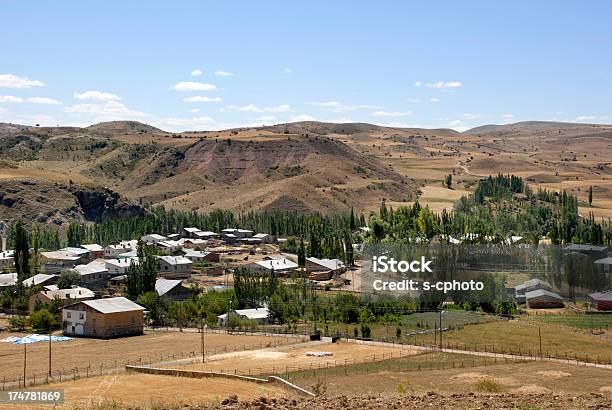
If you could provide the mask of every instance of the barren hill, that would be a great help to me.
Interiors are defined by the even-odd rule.
[[[588,188],[593,185],[594,205],[581,208],[581,212],[603,217],[612,215],[612,126],[601,125],[537,122],[483,126],[461,133],[446,129],[410,129],[385,127],[369,124],[342,124],[303,122],[263,127],[198,132],[170,133],[131,120],[97,124],[86,128],[62,127],[31,127],[0,123],[0,180],[26,178],[48,183],[72,183],[95,187],[108,187],[135,203],[161,204],[173,208],[202,211],[220,208],[242,211],[276,208],[307,212],[311,211],[332,212],[353,207],[360,212],[377,209],[383,197],[391,206],[410,204],[417,198],[437,211],[450,208],[461,195],[468,194],[477,179],[499,171],[523,176],[532,186],[572,192],[585,202]],[[443,182],[447,174],[453,174],[453,189],[445,188]]]

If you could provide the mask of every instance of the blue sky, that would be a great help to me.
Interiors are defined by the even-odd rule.
[[[514,1],[505,3],[486,1],[310,1],[306,2],[270,1],[211,2],[197,1],[107,1],[101,2],[4,0],[0,9],[0,121],[47,125],[87,125],[100,121],[122,119],[139,120],[169,130],[200,130],[286,122],[307,119],[342,122],[358,121],[399,126],[448,127],[460,130],[487,123],[505,123],[526,120],[547,120],[612,123],[612,1]]]

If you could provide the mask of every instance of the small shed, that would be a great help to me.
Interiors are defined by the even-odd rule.
[[[564,299],[559,294],[543,289],[538,289],[528,292],[526,292],[525,296],[527,303],[530,308],[564,308]]]

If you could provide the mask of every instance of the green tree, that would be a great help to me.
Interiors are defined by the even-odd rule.
[[[167,311],[167,307],[165,301],[159,295],[156,291],[149,291],[140,295],[137,300],[138,303],[147,309],[149,317],[153,325],[162,325]]]
[[[41,308],[30,315],[30,322],[32,326],[35,330],[42,331],[50,331],[56,327],[56,321],[54,315],[45,308]]]
[[[588,196],[588,201],[590,206],[592,206],[593,198],[593,187],[591,186],[589,187]]]
[[[305,266],[306,260],[306,252],[304,243],[303,239],[301,239],[297,254],[298,258],[298,266],[303,267]]]
[[[80,276],[78,272],[71,270],[66,269],[61,272],[57,282],[57,287],[60,289],[68,289],[77,284],[80,280]]]
[[[17,273],[19,285],[30,276],[30,246],[27,232],[21,220],[17,220],[14,227],[13,231],[15,247],[14,260],[15,266]]]
[[[446,177],[445,182],[447,188],[450,189],[451,189],[452,185],[452,174],[448,174]]]

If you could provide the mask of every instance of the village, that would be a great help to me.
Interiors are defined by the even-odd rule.
[[[26,297],[21,309],[4,305],[0,317],[0,341],[5,357],[1,390],[64,388],[70,406],[82,402],[82,397],[103,401],[98,389],[106,387],[110,376],[119,388],[109,393],[113,400],[133,404],[152,397],[161,403],[190,403],[236,393],[242,399],[271,396],[312,398],[325,395],[326,386],[336,386],[340,379],[357,380],[359,376],[389,372],[383,379],[403,389],[394,379],[416,371],[428,378],[440,370],[450,379],[464,375],[468,366],[475,373],[451,389],[488,389],[504,391],[554,391],[554,379],[523,384],[530,373],[550,371],[576,375],[575,367],[590,366],[590,374],[606,374],[612,365],[609,346],[612,290],[608,289],[612,260],[607,246],[580,244],[552,245],[546,236],[539,238],[539,249],[517,234],[504,237],[472,233],[413,237],[398,249],[424,250],[435,259],[444,260],[444,251],[450,249],[460,263],[475,264],[467,270],[478,276],[481,262],[503,290],[491,299],[468,299],[457,293],[432,298],[425,293],[398,295],[373,292],[367,285],[369,252],[382,244],[371,242],[375,227],[357,225],[335,258],[315,249],[318,237],[279,236],[241,228],[224,228],[215,232],[190,226],[167,233],[149,233],[108,244],[84,243],[48,250],[29,249],[29,260],[37,268],[19,283],[17,247],[7,250],[7,237],[2,240],[0,291],[17,303]],[[528,267],[535,248],[551,267],[558,261],[581,262],[571,268],[577,279],[572,286],[552,274],[533,274]],[[608,391],[606,383],[594,383],[584,391]],[[509,366],[518,378],[510,381],[499,377]],[[13,231],[13,243],[17,244],[19,231]],[[140,388],[140,393],[132,397],[131,388]],[[510,260],[511,276],[503,265]],[[485,264],[497,257],[499,264]]]

